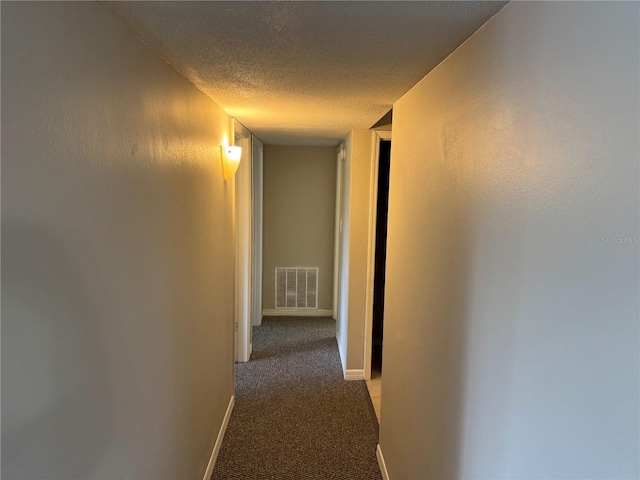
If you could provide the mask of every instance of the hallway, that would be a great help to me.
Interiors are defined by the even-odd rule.
[[[2,2],[1,250],[2,450],[2,479],[208,480],[226,464],[318,477],[321,468],[380,473],[384,479],[640,479],[640,214],[640,2],[263,2]],[[384,312],[384,383],[378,441],[371,429],[361,379],[368,378],[371,259],[377,124],[389,111],[393,114]],[[234,388],[235,337],[250,331],[249,322],[277,312],[276,267],[306,270],[319,292],[304,295],[297,279],[295,308],[336,319],[313,333],[301,352],[287,344],[266,352],[256,331],[256,360],[237,369],[252,380]],[[260,139],[266,153],[264,172],[288,183],[274,189],[292,196],[276,206],[294,226],[271,223],[279,247],[298,258],[264,263],[262,280],[248,279],[249,227],[238,217],[249,211],[252,161],[248,137]],[[319,182],[307,159],[288,162],[284,149],[330,148],[324,178],[339,194],[322,201],[326,217],[305,206]],[[322,235],[304,226],[305,239],[294,236],[302,218],[327,225]],[[244,309],[255,284],[262,283],[264,301]],[[231,416],[252,419],[244,432],[233,421],[222,449],[224,433]],[[230,175],[231,154],[243,147],[238,173]],[[310,256],[321,237],[329,252],[321,260]],[[234,439],[246,452],[238,462],[229,449]],[[298,166],[310,182],[288,182]],[[264,364],[274,375],[266,377],[251,370]],[[333,442],[346,431],[351,436],[346,447]],[[309,363],[315,354],[325,362],[318,370]],[[271,201],[266,184],[264,205],[267,219]],[[290,440],[299,432],[312,444]]]
[[[375,454],[377,440],[375,416],[363,381],[344,381],[335,336],[335,321],[329,318],[301,317],[271,317],[264,319],[262,325],[254,328],[254,351],[250,361],[236,365],[236,397],[233,411],[212,476],[212,480],[310,479],[325,480],[329,479],[374,480],[381,478]]]

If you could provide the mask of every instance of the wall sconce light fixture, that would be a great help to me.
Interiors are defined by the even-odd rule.
[[[242,148],[239,146],[221,146],[222,151],[223,171],[225,180],[228,180],[232,178],[236,172],[239,166],[241,158],[242,152]]]

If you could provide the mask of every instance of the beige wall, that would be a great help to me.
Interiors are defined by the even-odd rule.
[[[353,130],[345,141],[345,152],[343,190],[343,207],[342,211],[343,227],[341,234],[339,305],[338,310],[338,333],[337,338],[345,373],[350,376],[362,376],[364,372],[364,346],[366,287],[370,193],[374,132],[367,130]]]
[[[229,140],[231,120],[222,110],[141,43],[99,3],[2,3],[2,478],[168,478],[201,479],[233,391],[233,305],[232,184],[223,180],[217,145]]]
[[[355,370],[359,371],[364,369],[364,351],[367,260],[369,233],[368,233],[370,212],[369,211],[373,140],[375,132],[366,130],[353,130],[352,135],[350,186],[350,212],[349,277],[348,331],[347,354],[347,370]]]
[[[639,144],[639,64],[638,3],[582,2],[513,2],[394,105],[387,269],[384,368],[380,444],[391,479],[494,478],[638,478],[639,353]]]
[[[275,267],[319,267],[318,300],[319,309],[332,310],[335,199],[336,177],[336,147],[327,147],[264,146],[264,229],[263,264],[263,309],[274,309],[274,283]]]

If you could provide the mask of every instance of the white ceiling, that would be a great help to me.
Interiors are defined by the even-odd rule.
[[[345,1],[181,2],[150,1],[146,2],[107,2],[107,6],[151,48],[230,114],[236,118],[268,144],[337,145],[352,128],[367,129],[377,122],[399,98],[500,9],[507,2],[475,1],[413,1]]]

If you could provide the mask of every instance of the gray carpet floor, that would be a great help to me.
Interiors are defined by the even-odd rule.
[[[377,442],[377,424],[364,381],[344,381],[335,335],[335,321],[327,318],[295,317],[267,317],[260,327],[253,327],[253,353],[249,362],[236,365],[236,402],[212,476],[213,480],[236,479],[296,479],[377,480],[381,477],[375,453]]]

